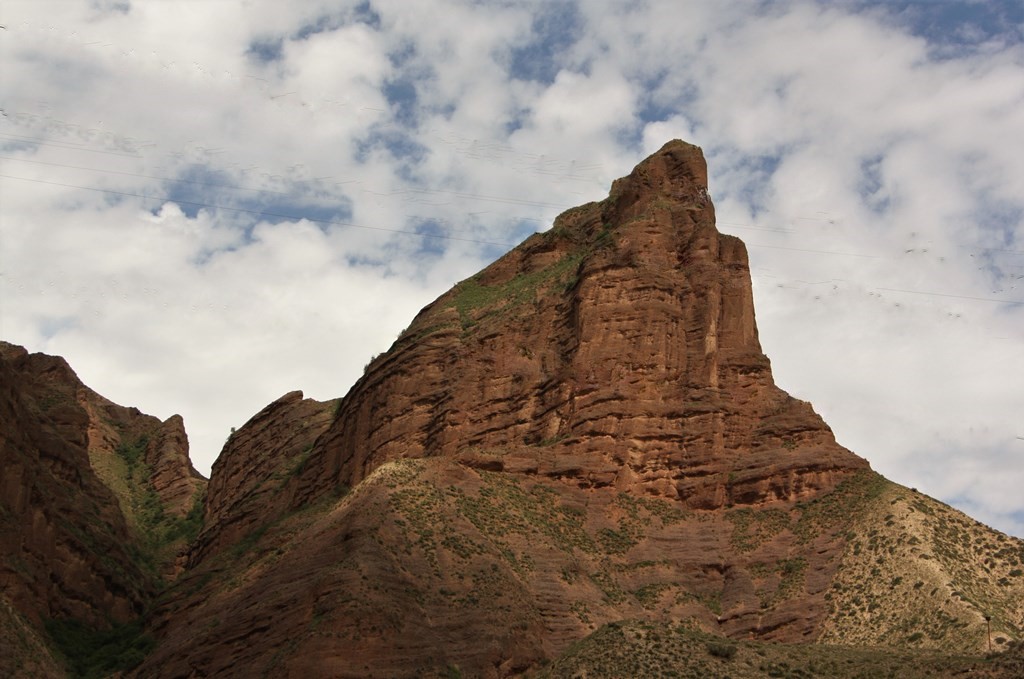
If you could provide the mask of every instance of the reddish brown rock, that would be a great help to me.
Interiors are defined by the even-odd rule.
[[[535,236],[428,307],[340,402],[319,403],[293,391],[269,405],[230,437],[213,470],[204,506],[206,524],[189,552],[188,566],[158,601],[147,621],[159,644],[133,677],[413,677],[529,675],[607,623],[633,618],[650,631],[694,629],[729,637],[794,642],[904,643],[979,650],[983,601],[999,633],[1015,639],[1024,629],[1020,541],[972,526],[968,518],[871,473],[865,461],[840,447],[810,406],[778,390],[758,343],[745,250],[739,240],[717,234],[700,149],[673,141],[613,186],[610,198],[562,214],[550,232]],[[142,445],[151,466],[183,469],[181,426],[173,419],[145,433],[127,416],[98,417],[66,408],[52,420],[70,438]],[[182,474],[169,473],[162,498],[184,498]]]
[[[166,513],[183,516],[189,512],[198,493],[206,487],[207,481],[192,465],[189,455],[189,444],[182,417],[178,415],[174,415],[153,429],[145,453],[145,460],[151,470],[149,480],[154,490],[159,497]]]
[[[746,251],[740,240],[717,233],[706,183],[706,166],[700,149],[675,140],[613,184],[609,199],[564,212],[549,232],[536,235],[423,310],[388,352],[377,358],[341,404],[339,416],[319,444],[303,476],[301,498],[313,499],[335,484],[355,485],[381,463],[400,458],[443,456],[494,469],[510,469],[572,479],[582,487],[613,485],[620,490],[679,499],[693,509],[797,499],[832,488],[847,472],[867,467],[865,461],[837,445],[830,430],[810,406],[777,389],[758,341]]]
[[[206,525],[188,553],[187,565],[145,618],[159,644],[132,677],[506,677],[534,673],[609,622],[632,620],[649,636],[695,630],[727,637],[778,641],[932,645],[970,652],[981,648],[986,613],[998,634],[1014,639],[1024,627],[1023,545],[879,476],[839,444],[810,406],[776,388],[758,341],[746,254],[739,240],[718,235],[699,148],[675,140],[613,185],[608,200],[565,212],[546,235],[537,235],[427,307],[341,401],[317,402],[294,391],[273,402],[230,436],[214,468],[204,506]],[[45,467],[64,484],[83,475],[82,452],[87,446],[93,467],[115,479],[126,455],[144,454],[152,491],[180,512],[194,482],[180,419],[155,424],[94,397],[48,399],[47,431],[72,452]],[[10,401],[13,422],[49,397],[41,385],[68,383],[68,366],[38,356],[32,376]],[[38,501],[17,467],[24,444],[3,449],[16,470],[2,482],[22,514],[55,505]],[[0,631],[26,628],[17,615],[0,620]],[[688,675],[686,660],[673,655],[670,668]],[[728,662],[700,641],[715,667]]]
[[[294,484],[287,483],[302,471],[316,440],[332,422],[337,401],[320,402],[304,398],[301,391],[293,391],[267,406],[237,431],[233,431],[213,467],[205,509],[205,527],[191,553],[191,563],[195,565],[211,554],[236,543],[254,530],[280,517],[293,503]]]
[[[73,618],[96,628],[135,619],[147,606],[160,585],[151,568],[168,577],[173,576],[177,552],[184,544],[183,537],[167,538],[157,532],[167,528],[153,516],[183,517],[204,490],[206,482],[192,467],[188,457],[188,444],[180,416],[164,421],[114,403],[86,387],[63,358],[28,352],[23,348],[0,341],[3,392],[0,396],[0,460],[4,472],[0,483],[0,544],[3,548],[0,577],[3,594],[17,612],[35,626],[49,618]]]
[[[0,498],[0,590],[16,611],[38,626],[45,618],[71,617],[102,626],[109,620],[126,621],[139,615],[156,585],[139,567],[128,550],[131,537],[115,497],[91,469],[87,447],[89,417],[66,387],[78,379],[63,359],[27,352],[23,349],[3,342],[0,346]]]
[[[603,622],[622,619],[687,620],[715,633],[783,640],[813,639],[829,611],[824,596],[845,545],[842,521],[819,525],[794,503],[817,499],[841,483],[872,478],[865,461],[842,448],[810,406],[778,390],[758,343],[745,250],[739,240],[717,234],[700,149],[674,141],[614,184],[609,199],[563,213],[549,233],[536,235],[423,310],[388,352],[375,359],[347,396],[329,409],[291,393],[269,406],[232,436],[213,472],[207,503],[207,525],[192,553],[192,565],[153,618],[162,645],[139,671],[140,676],[218,675],[437,676],[458,668],[469,676],[509,676],[556,656]]]
[[[719,634],[787,641],[812,640],[829,612],[825,594],[839,564],[845,523],[818,523],[814,512],[783,503],[757,509],[683,510],[678,501],[639,497],[607,487],[585,488],[546,476],[482,471],[440,457],[385,463],[340,501],[323,501],[270,523],[257,541],[248,541],[199,564],[176,584],[156,617],[162,642],[137,676],[234,676],[444,677],[458,668],[466,677],[514,676],[557,656],[603,623],[624,619],[683,622]]]

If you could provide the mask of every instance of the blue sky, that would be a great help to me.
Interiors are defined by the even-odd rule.
[[[680,137],[705,149],[720,229],[748,242],[761,340],[780,386],[815,405],[845,444],[890,478],[961,506],[986,523],[1023,536],[1024,374],[1024,130],[1024,7],[1018,2],[490,2],[426,1],[169,3],[9,0],[0,6],[2,79],[0,131],[0,336],[33,349],[66,356],[87,383],[104,395],[160,416],[184,415],[197,467],[207,472],[229,431],[279,395],[297,388],[318,399],[340,397],[422,306],[576,204],[605,197],[610,183],[670,138]]]

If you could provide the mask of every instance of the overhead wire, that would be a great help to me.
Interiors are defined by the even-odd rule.
[[[165,196],[150,195],[56,182],[10,175],[0,174],[0,178],[10,179],[97,192],[149,200],[156,200],[197,207],[204,207],[278,218],[296,221],[306,220],[313,223],[342,226],[429,238],[466,242],[505,247],[515,247],[516,243],[483,240],[389,228],[365,225],[337,220],[327,220],[310,217],[246,208],[219,205],[197,201],[182,200]]]
[[[59,182],[0,173],[2,178],[158,201],[170,202],[195,207],[229,211],[296,221],[304,219],[312,223],[348,227],[436,239],[514,248],[515,243],[368,225],[347,221],[323,219],[298,214],[234,206],[141,193]],[[265,188],[248,187],[235,184],[204,181],[22,158],[0,156],[1,160],[156,180],[225,189],[289,196],[288,192]],[[434,190],[411,188],[377,194],[383,196],[446,194],[457,198],[545,208],[566,209],[570,206],[552,203],[441,189]],[[747,242],[748,247],[862,258],[884,259],[889,257],[882,255],[766,244]],[[893,288],[874,288],[886,291],[1017,305],[1024,304],[1020,301],[978,297],[930,291],[909,290]],[[762,231],[793,233],[792,229],[774,228],[721,220],[718,225]],[[1016,255],[1024,252],[1005,248],[962,248],[983,252],[1003,252]],[[834,224],[836,220],[813,217],[793,217],[809,221],[827,221]],[[93,150],[76,147],[51,144],[69,150]],[[297,184],[307,183],[311,180],[291,180]],[[43,143],[33,140],[29,143]]]

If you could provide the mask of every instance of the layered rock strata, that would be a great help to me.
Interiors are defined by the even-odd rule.
[[[777,389],[757,338],[746,253],[741,241],[717,233],[701,151],[674,141],[612,185],[610,198],[563,213],[553,225],[428,306],[339,403],[321,404],[292,393],[270,405],[232,436],[213,470],[206,507],[207,525],[192,551],[189,569],[154,617],[154,630],[164,641],[139,676],[224,675],[249,671],[340,676],[431,676],[459,668],[473,676],[506,676],[534,667],[606,621],[629,617],[691,620],[718,633],[792,640],[812,638],[827,615],[825,593],[845,544],[840,524],[817,525],[795,506],[872,476],[865,461],[842,448],[810,406]]]
[[[29,353],[5,342],[0,348],[0,492],[3,511],[0,515],[0,590],[16,611],[38,626],[47,618],[70,617],[101,625],[111,619],[123,622],[139,615],[155,584],[139,567],[128,550],[131,536],[115,497],[91,469],[88,448],[89,417],[72,393],[62,388],[77,379],[64,359]]]
[[[302,472],[316,441],[332,421],[337,407],[337,401],[319,402],[313,399],[304,399],[301,391],[294,391],[283,396],[263,409],[230,436],[212,470],[204,518],[205,529],[192,549],[190,560],[193,566],[213,554],[242,540],[253,531],[281,517],[293,505],[295,484],[289,483]]]
[[[0,369],[2,373],[0,400],[0,492],[3,557],[0,561],[0,585],[11,606],[35,625],[52,618],[72,618],[96,627],[135,619],[146,607],[159,586],[158,575],[173,576],[175,555],[154,552],[158,538],[141,532],[153,528],[157,517],[184,517],[204,491],[206,482],[191,465],[182,419],[177,415],[164,421],[110,401],[85,386],[63,358],[27,352],[24,348],[0,341]],[[177,539],[178,550],[185,540]]]
[[[776,387],[758,341],[746,250],[740,240],[717,232],[702,150],[694,146],[674,140],[612,185],[608,199],[564,212],[549,231],[533,237],[423,310],[389,351],[372,361],[365,376],[340,403],[339,415],[317,447],[302,480],[300,497],[309,500],[336,484],[354,485],[382,463],[401,458],[443,456],[487,469],[539,474],[568,479],[582,487],[604,487],[680,500],[693,509],[798,499],[829,489],[848,472],[866,467],[865,461],[837,445],[830,430],[812,408]]]

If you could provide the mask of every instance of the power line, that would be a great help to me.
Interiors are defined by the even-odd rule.
[[[5,156],[0,156],[0,160],[28,163],[79,170],[96,172],[195,185],[246,191],[274,193],[288,196],[287,192],[267,189],[193,180],[92,167],[73,165]],[[489,202],[564,210],[574,207],[569,205],[490,195],[441,189],[424,189],[408,188],[395,191],[377,192],[367,189],[363,190],[376,195],[391,197],[398,195],[421,194],[446,194],[459,198]],[[292,180],[297,184],[308,184],[317,180]]]
[[[832,251],[813,249],[766,245],[751,243],[747,243],[747,247],[753,247],[784,250],[803,252],[821,254],[826,254],[865,258],[885,259],[889,257],[881,255],[874,255],[858,253],[853,253],[837,251]]]
[[[143,178],[213,187],[247,191],[273,193],[288,196],[287,192],[269,189],[253,188],[230,184],[223,184],[170,177],[98,168],[35,160],[5,156],[0,156],[0,160],[5,160],[72,169]]]
[[[176,203],[182,205],[245,213],[294,221],[305,220],[314,223],[349,227],[437,239],[506,247],[514,247],[516,243],[511,243],[366,225],[336,220],[329,220],[291,214],[172,198],[168,196],[151,195],[0,174],[4,178],[130,197]],[[4,156],[0,156],[4,160],[87,171],[94,171],[112,174],[231,189],[287,195],[286,192],[168,177]],[[465,199],[487,200],[504,203],[554,208],[564,208],[557,204],[446,190],[405,189],[379,194],[385,196],[442,193]],[[747,243],[748,247],[863,258],[887,259],[892,257],[870,254],[752,243]],[[911,290],[878,287],[877,290],[1007,304],[1017,306],[1024,302],[927,291]],[[968,248],[981,251],[1000,251],[1016,254],[1020,251],[996,248]],[[721,224],[756,229],[753,225],[742,225],[730,222],[720,222]],[[764,229],[782,231],[782,229]]]
[[[224,206],[208,203],[175,199],[164,196],[156,196],[85,186],[0,174],[0,178],[12,179],[50,185],[151,200],[157,200],[198,207],[204,207],[278,218],[296,221],[304,220],[315,223],[342,226],[422,237],[515,248],[516,243],[499,242],[445,235],[422,233],[405,230],[356,224],[355,223],[321,219],[246,208]]]
[[[986,298],[934,292],[876,287],[875,290],[933,296],[971,300],[1014,305],[1024,305],[1024,301],[1009,300],[1005,300],[994,298]]]
[[[132,158],[142,158],[137,154],[125,153],[101,149],[89,148],[83,145],[77,144],[71,142],[65,143],[49,141],[49,142],[40,141],[36,138],[26,137],[20,135],[0,134],[0,137],[6,137],[15,143],[32,144],[39,146],[50,146],[67,150],[81,151]]]

